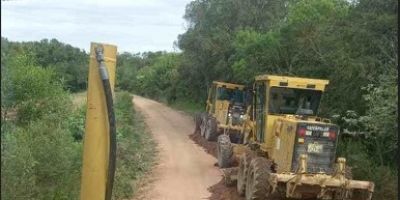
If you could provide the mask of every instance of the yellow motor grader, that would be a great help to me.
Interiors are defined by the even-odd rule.
[[[339,127],[326,119],[316,117],[322,94],[329,82],[324,80],[282,76],[262,75],[256,77],[253,87],[253,103],[251,107],[250,118],[246,120],[242,134],[245,138],[241,144],[232,144],[227,135],[223,134],[218,137],[218,157],[226,163],[232,163],[231,160],[238,160],[239,166],[222,169],[225,179],[225,184],[230,185],[236,183],[238,193],[245,196],[247,200],[282,199],[286,198],[301,199],[360,199],[367,200],[371,199],[374,188],[374,182],[352,180],[350,168],[346,166],[345,158],[336,158],[336,149],[339,131]]]
[[[231,142],[238,143],[243,139],[240,133],[243,132],[243,122],[247,117],[246,113],[249,106],[246,89],[244,85],[243,85],[214,81],[208,91],[208,96],[206,104],[206,112],[195,115],[196,127],[196,131],[198,132],[209,141],[214,141],[220,133],[223,132],[231,137]]]

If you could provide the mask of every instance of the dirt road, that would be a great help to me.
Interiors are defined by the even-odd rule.
[[[162,104],[139,96],[134,96],[133,101],[137,110],[143,113],[145,121],[158,145],[159,157],[159,163],[153,171],[154,181],[148,185],[146,190],[140,194],[140,199],[184,200],[209,199],[212,194],[209,191],[212,186],[217,185],[220,181],[222,176],[218,168],[214,166],[216,160],[212,155],[208,154],[199,146],[194,143],[189,137],[194,131],[194,123],[192,118],[180,112],[174,110]]]

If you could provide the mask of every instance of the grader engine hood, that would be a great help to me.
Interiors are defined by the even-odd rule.
[[[292,164],[292,172],[299,168],[299,159],[301,154],[305,154],[308,156],[307,167],[307,171],[311,173],[315,173],[322,172],[329,174],[333,174],[335,159],[337,138],[339,131],[339,127],[335,125],[331,124],[319,123],[308,123],[300,122],[297,126],[296,133],[296,137],[294,143],[293,155]]]

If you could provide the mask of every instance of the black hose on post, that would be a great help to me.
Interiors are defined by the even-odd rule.
[[[108,167],[108,171],[106,187],[106,193],[105,200],[111,200],[114,181],[115,170],[116,164],[116,147],[117,149],[116,140],[116,133],[115,118],[113,106],[113,100],[111,87],[108,74],[104,60],[103,47],[96,47],[96,58],[99,64],[99,70],[103,85],[106,101],[108,117],[109,125],[109,135],[110,147]]]

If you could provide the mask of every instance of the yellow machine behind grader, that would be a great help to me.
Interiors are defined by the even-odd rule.
[[[195,119],[196,119],[196,130],[200,131],[201,135],[207,139],[208,141],[212,141],[216,139],[219,133],[224,132],[228,132],[235,135],[236,139],[240,140],[240,135],[237,135],[242,131],[243,125],[242,123],[247,116],[246,115],[249,104],[246,100],[246,95],[245,86],[236,84],[214,81],[209,89],[208,94],[206,105],[206,112],[198,114]],[[228,119],[235,119],[233,121]]]
[[[317,117],[317,113],[322,95],[329,82],[325,80],[280,76],[262,75],[256,77],[253,85],[252,96],[252,104],[247,111],[249,117],[245,118],[240,133],[243,137],[241,141],[232,143],[231,138],[225,133],[218,136],[218,162],[224,165],[219,165],[224,173],[225,182],[228,186],[236,183],[238,193],[245,196],[249,200],[280,199],[284,198],[305,199],[311,198],[324,199],[360,199],[367,200],[371,199],[374,188],[374,183],[367,181],[352,180],[350,168],[346,166],[346,159],[341,157],[336,158],[336,148],[338,140],[339,128],[328,119]],[[238,161],[239,166],[231,166],[234,160]]]
[[[208,91],[208,96],[206,104],[206,112],[197,114],[195,117],[196,127],[196,132],[200,132],[201,136],[206,138],[209,141],[215,141],[220,134],[226,135],[231,143],[241,143],[244,138],[242,134],[245,126],[244,123],[248,117],[249,110],[251,106],[251,98],[245,86],[231,83],[214,81]],[[217,164],[221,167],[227,167],[229,164],[228,159],[219,159]]]

